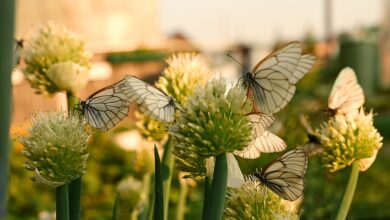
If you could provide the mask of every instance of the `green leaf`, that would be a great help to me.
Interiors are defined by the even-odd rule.
[[[156,145],[154,146],[155,162],[155,189],[154,218],[156,220],[163,220],[164,218],[164,203],[163,188],[162,171],[161,167],[161,163],[158,151]]]

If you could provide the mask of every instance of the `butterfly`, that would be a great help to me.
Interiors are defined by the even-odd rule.
[[[266,129],[275,121],[275,115],[266,115],[261,113],[255,112],[251,113],[247,114],[253,126],[252,133],[252,139],[249,144],[244,150],[235,152],[235,155],[248,159],[254,159],[259,157],[261,153],[269,153],[283,151],[287,146],[283,140]]]
[[[328,99],[328,107],[331,113],[335,114],[338,113],[346,113],[355,110],[359,109],[364,103],[365,99],[363,91],[361,87],[358,83],[354,70],[348,67],[342,70],[337,77],[332,89],[330,95]]]
[[[124,117],[128,115],[130,101],[129,100],[125,93],[125,91],[129,90],[129,86],[125,78],[113,84],[103,88],[97,91],[88,97],[85,101],[81,101],[79,105],[81,107],[76,107],[76,109],[79,109],[87,122],[93,127],[101,130],[106,131],[113,127],[121,121]]]
[[[130,102],[136,102],[139,106],[141,111],[147,115],[153,118],[163,122],[173,122],[174,118],[175,110],[177,105],[173,98],[168,96],[162,91],[156,88],[133,76],[126,76],[125,79],[126,82],[129,87],[129,89],[126,88],[125,94],[129,99]]]
[[[282,198],[286,200],[293,201],[299,198],[303,194],[304,186],[304,176],[306,172],[308,164],[308,159],[306,153],[301,149],[295,149],[287,152],[282,155],[273,161],[269,164],[260,172],[254,173],[254,176],[263,184]]]
[[[315,61],[315,57],[313,55],[307,54],[302,55],[302,46],[300,42],[293,41],[287,44],[269,55],[258,63],[251,72],[248,71],[238,82],[246,89],[248,89],[248,95],[253,96],[256,109],[262,113],[267,114],[271,114],[276,113],[286,106],[288,102],[292,99],[296,89],[295,85],[312,67]]]

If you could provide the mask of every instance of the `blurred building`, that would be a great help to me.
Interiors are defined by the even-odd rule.
[[[140,47],[152,47],[155,45],[160,45],[164,37],[162,31],[159,14],[160,0],[84,0],[80,1],[62,0],[17,0],[16,37],[25,37],[29,35],[31,30],[35,28],[37,25],[51,21],[65,26],[77,33],[81,33],[87,37],[89,44],[89,49],[94,52],[119,51],[131,50]]]

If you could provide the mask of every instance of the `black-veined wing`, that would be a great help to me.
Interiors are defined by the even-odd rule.
[[[125,79],[121,80],[111,85],[99,90],[91,95],[84,101],[80,102],[82,113],[85,119],[92,127],[105,131],[113,127],[121,121],[124,117],[128,115],[129,107],[129,101],[127,96],[122,92],[128,86]]]
[[[331,91],[328,101],[328,108],[339,113],[346,113],[355,110],[359,109],[364,103],[365,99],[364,94],[362,89],[358,83],[355,73],[351,68],[347,67],[342,70],[336,80]]]
[[[252,134],[252,139],[247,147],[241,151],[236,151],[235,155],[248,159],[254,159],[259,157],[261,153],[265,153],[278,152],[284,150],[286,146],[285,142],[280,138],[274,134],[268,131],[267,128],[274,122],[275,118],[273,115],[267,115],[255,112],[253,112],[248,114],[248,117],[250,117],[250,121],[253,125]]]
[[[281,197],[286,200],[293,201],[299,198],[303,194],[304,186],[304,176],[306,172],[307,168],[308,161],[307,156],[303,150],[299,149],[295,149],[287,152],[267,165],[260,173],[255,173],[254,176],[258,178],[261,183]]]
[[[244,84],[248,86],[253,96],[257,109],[261,112],[267,114],[276,113],[286,106],[287,104],[292,98],[295,92],[295,85],[312,67],[315,61],[315,57],[309,54],[302,55],[302,45],[298,42],[292,42],[277,50],[262,60],[254,67],[251,73],[248,73],[244,80]]]
[[[139,106],[141,111],[146,114],[158,120],[165,122],[172,122],[174,119],[176,104],[174,100],[170,97],[160,90],[154,87],[135,77],[131,76],[126,76],[126,81],[129,86],[129,89],[127,89],[126,94],[129,98],[131,102],[136,102]]]
[[[255,138],[259,136],[266,131],[267,128],[270,127],[275,120],[275,116],[273,115],[268,115],[260,113],[254,112],[250,112],[252,113],[247,114],[248,117],[253,126],[253,128],[252,132],[253,138]]]
[[[267,153],[278,152],[283,151],[286,147],[286,145],[284,141],[276,135],[268,131],[265,131],[259,136],[251,141],[249,144],[244,150],[235,152],[235,155],[248,159],[254,159],[260,157],[261,152],[262,153]]]

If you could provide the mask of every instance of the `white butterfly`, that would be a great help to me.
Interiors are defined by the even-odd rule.
[[[351,68],[347,67],[342,70],[338,76],[334,84],[329,97],[328,102],[328,108],[332,111],[336,113],[346,113],[358,109],[364,104],[365,100],[364,94],[362,89],[358,83],[357,78],[354,72]]]
[[[125,76],[126,83],[129,85],[129,89],[125,92],[130,102],[136,102],[139,106],[141,111],[151,117],[163,122],[172,122],[174,119],[176,104],[173,98],[172,98],[167,95],[162,91],[156,88],[133,76]]]
[[[254,174],[254,176],[258,178],[261,183],[281,197],[286,200],[293,201],[299,198],[303,194],[304,186],[304,176],[306,172],[308,164],[308,159],[306,153],[301,149],[295,149],[287,152],[267,165],[262,171]]]
[[[125,79],[123,79],[113,84],[108,86],[97,91],[91,95],[84,101],[80,101],[81,112],[85,119],[92,127],[105,131],[113,127],[118,123],[126,116],[128,115],[130,101],[123,91],[129,89],[129,88]]]
[[[265,114],[273,114],[283,109],[292,98],[295,92],[295,85],[312,67],[315,61],[315,57],[313,55],[307,54],[302,55],[302,46],[300,42],[292,42],[275,51],[258,63],[253,69],[240,79],[240,83],[253,95],[255,105],[259,111]]]
[[[259,113],[249,113],[248,116],[253,126],[252,133],[252,139],[248,146],[244,150],[235,152],[235,155],[248,159],[254,159],[259,157],[262,152],[267,153],[283,151],[287,146],[283,140],[266,129],[274,122],[275,118],[273,115],[267,115]]]

